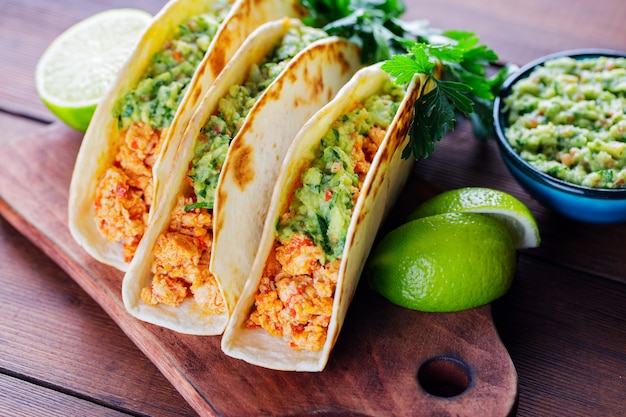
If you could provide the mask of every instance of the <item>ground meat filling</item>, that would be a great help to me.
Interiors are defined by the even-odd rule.
[[[276,243],[267,261],[255,303],[256,310],[252,313],[248,321],[248,327],[262,327],[274,336],[287,338],[291,347],[299,349],[318,350],[323,346],[332,311],[334,293],[336,288],[340,259],[321,266],[319,261],[320,251],[306,235],[295,235],[285,244]]]
[[[113,165],[106,170],[96,190],[96,197],[94,203],[95,219],[101,232],[112,242],[123,242],[125,262],[130,262],[145,231],[153,193],[152,168],[154,164],[166,130],[156,130],[142,122],[132,123],[128,129],[120,133],[119,139],[120,143]]]
[[[254,328],[261,327],[272,335],[281,337],[287,340],[288,345],[294,349],[316,351],[323,347],[330,323],[341,258],[327,261],[322,249],[314,243],[312,239],[304,233],[295,233],[283,241],[277,239],[267,259],[253,309],[246,323],[247,327]],[[354,173],[358,175],[358,185],[361,186],[377,150],[385,135],[385,129],[375,126],[364,135],[353,132],[353,145],[351,155],[354,165]],[[359,193],[359,188],[351,186],[352,199],[355,203]],[[290,216],[288,212],[282,218]]]
[[[209,269],[212,239],[212,215],[210,210],[203,208],[185,210],[186,205],[193,203],[193,198],[180,195],[174,211],[168,229],[157,238],[154,250],[154,260],[152,266],[153,280],[151,285],[143,289],[141,295],[143,301],[151,305],[161,303],[172,306],[176,306],[183,302],[187,297],[193,297],[198,304],[206,311],[211,314],[219,314],[225,311],[225,305],[215,278]]]

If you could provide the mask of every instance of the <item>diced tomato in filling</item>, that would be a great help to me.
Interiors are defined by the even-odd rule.
[[[330,190],[326,190],[325,195],[325,201],[330,201],[332,198],[332,191]]]
[[[144,233],[152,200],[153,186],[152,170],[166,130],[156,130],[144,123],[133,123],[128,129],[122,132],[119,137],[120,144],[113,165],[106,170],[98,185],[94,203],[95,219],[101,232],[112,242],[123,242],[125,261],[130,262]]]

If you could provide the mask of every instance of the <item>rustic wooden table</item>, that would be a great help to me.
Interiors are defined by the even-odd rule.
[[[481,142],[473,138],[467,123],[462,123],[438,145],[434,156],[417,164],[417,173],[447,189],[469,186],[487,186],[510,192],[526,203],[537,217],[543,237],[542,247],[520,253],[517,279],[508,294],[493,304],[492,311],[496,327],[518,373],[518,416],[626,416],[626,403],[626,225],[587,225],[565,220],[541,206],[520,188],[503,166],[493,141]],[[75,281],[5,219],[0,220],[0,416],[99,416],[148,415],[152,416],[195,415],[195,411],[105,312]],[[521,64],[545,54],[566,49],[596,47],[626,50],[626,3],[622,0],[530,0],[523,2],[504,2],[496,0],[417,0],[408,2],[407,18],[427,18],[435,28],[473,30],[506,61]],[[0,0],[0,145],[13,143],[45,130],[55,119],[37,98],[33,77],[37,59],[54,37],[75,22],[106,8],[138,7],[155,13],[165,1],[139,0]]]

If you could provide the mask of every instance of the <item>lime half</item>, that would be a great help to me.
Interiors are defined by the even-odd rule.
[[[506,226],[511,233],[516,249],[539,247],[540,241],[540,235],[537,223],[533,215],[526,205],[510,194],[495,189],[476,187],[465,187],[444,192],[428,200],[418,207],[414,212],[409,215],[409,220],[427,217],[433,215],[445,213],[479,213],[496,218]]]
[[[94,15],[70,27],[52,42],[39,60],[35,74],[37,92],[44,103],[57,117],[70,126],[82,132],[86,131],[98,103],[110,86],[152,19],[151,15],[145,11],[134,9],[112,9]]]

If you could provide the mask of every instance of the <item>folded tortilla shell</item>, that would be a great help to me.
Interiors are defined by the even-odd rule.
[[[381,222],[394,203],[410,172],[413,159],[402,159],[401,154],[408,141],[407,133],[413,116],[413,104],[419,95],[424,77],[416,77],[411,84],[371,164],[352,214],[341,261],[328,332],[322,349],[317,351],[297,350],[290,347],[283,338],[270,335],[265,329],[246,327],[246,321],[255,303],[255,296],[262,276],[266,261],[274,243],[276,226],[279,216],[288,210],[292,192],[298,183],[303,172],[314,158],[316,146],[335,120],[352,109],[355,104],[378,92],[389,76],[376,65],[360,70],[329,104],[319,111],[303,128],[295,139],[286,156],[274,189],[258,251],[248,280],[222,339],[222,349],[228,355],[256,365],[279,370],[302,371],[323,371],[339,334],[365,262]]]
[[[168,226],[179,192],[183,189],[199,132],[210,115],[216,111],[220,97],[224,96],[232,85],[243,84],[251,65],[261,61],[292,25],[301,25],[300,20],[284,19],[262,25],[249,37],[206,94],[188,126],[176,157],[176,167],[167,184],[167,193],[157,206],[147,231],[124,278],[122,292],[125,305],[129,312],[139,319],[183,333],[203,335],[213,335],[222,333],[247,278],[260,238],[272,188],[282,160],[293,138],[305,122],[334,96],[360,66],[360,51],[355,45],[335,37],[318,40],[296,55],[277,78],[264,91],[250,111],[239,132],[232,140],[218,183],[213,214],[213,245],[212,268],[226,305],[224,315],[208,314],[190,297],[175,307],[158,304],[154,306],[146,304],[141,298],[141,290],[151,284],[153,276],[151,267],[154,257],[153,251],[157,238]]]
[[[82,142],[75,164],[69,192],[69,228],[76,242],[97,260],[125,271],[129,265],[124,259],[122,242],[110,242],[101,232],[94,217],[94,200],[99,182],[106,169],[112,165],[118,149],[119,130],[117,120],[111,115],[117,99],[133,88],[143,74],[153,56],[175,32],[180,23],[193,16],[206,13],[217,0],[170,0],[155,17],[144,33],[111,87],[98,106]],[[170,147],[175,149],[198,103],[224,67],[251,32],[262,23],[287,16],[299,17],[302,11],[293,0],[238,0],[233,2],[232,7],[214,37],[189,86],[163,141],[157,160],[152,169],[153,181],[153,205],[163,197],[163,185],[174,162],[172,158],[175,152],[167,152]]]

